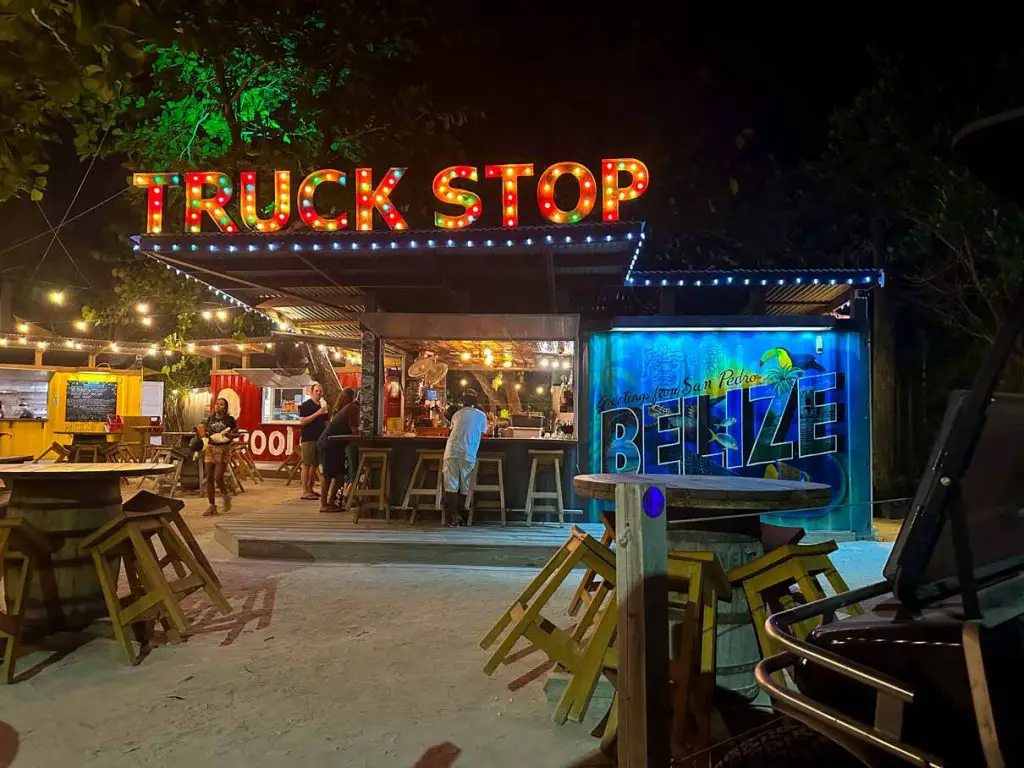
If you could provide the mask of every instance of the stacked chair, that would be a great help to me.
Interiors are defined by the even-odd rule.
[[[783,543],[757,559],[727,574],[713,551],[670,551],[668,557],[668,592],[671,629],[671,659],[666,673],[672,695],[671,744],[676,757],[711,747],[711,711],[716,678],[716,655],[719,604],[731,601],[735,590],[746,594],[764,654],[772,647],[762,628],[766,617],[775,605],[791,605],[820,598],[824,594],[817,578],[823,576],[837,593],[847,589],[828,557],[838,548],[833,542],[811,546]],[[600,541],[574,526],[568,539],[501,616],[479,644],[490,653],[483,672],[491,676],[499,666],[523,655],[514,649],[523,638],[570,677],[552,716],[556,723],[583,721],[602,673],[614,684],[618,665],[617,636],[616,563],[611,526],[607,526]],[[566,613],[579,617],[573,628],[561,629],[551,618],[551,598],[578,567],[585,570]],[[595,735],[600,736],[603,750],[611,754],[615,750],[618,722],[617,695]],[[789,538],[794,542],[800,538],[799,532]]]
[[[138,665],[151,639],[154,625],[159,621],[170,642],[179,642],[189,631],[189,624],[180,602],[195,592],[203,591],[211,603],[224,615],[231,612],[219,580],[181,515],[184,502],[141,490],[122,506],[122,514],[82,541],[78,551],[94,563],[116,639],[132,665]],[[49,569],[53,544],[46,535],[21,518],[0,518],[0,580],[7,596],[8,613],[0,612],[0,648],[3,652],[0,683],[13,683],[22,632],[23,606],[33,574]],[[121,571],[125,574],[128,590],[123,594],[118,590]],[[140,651],[136,652],[132,638],[140,643]]]

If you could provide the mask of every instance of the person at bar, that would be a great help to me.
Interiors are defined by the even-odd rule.
[[[335,415],[320,437],[318,443],[318,451],[321,463],[322,480],[320,512],[337,512],[339,508],[335,502],[341,485],[347,486],[347,476],[346,469],[349,441],[329,440],[334,435],[354,435],[359,433],[359,414],[355,390],[351,388],[345,388],[339,396],[335,406]]]
[[[486,414],[477,407],[477,396],[475,390],[467,389],[463,394],[462,407],[452,415],[450,433],[447,440],[442,462],[442,473],[445,496],[444,500],[448,525],[454,527],[462,524],[461,513],[464,508],[477,458],[480,443],[488,423]]]
[[[314,382],[311,388],[310,398],[303,402],[299,407],[301,474],[302,500],[319,500],[320,496],[315,493],[313,488],[318,464],[317,449],[318,439],[326,427],[328,420],[326,407],[322,404],[323,390],[320,384]]]

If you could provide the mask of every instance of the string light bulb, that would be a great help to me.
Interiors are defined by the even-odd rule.
[[[144,316],[139,320],[143,326],[148,327],[152,326],[152,318],[148,316]]]
[[[75,329],[81,332],[88,332],[89,328],[89,324],[83,320],[79,320],[74,323]]]
[[[216,318],[220,321],[224,321],[228,318],[228,314],[226,310],[221,309],[216,311]]]
[[[135,305],[136,311],[140,314],[147,314],[149,310],[149,305],[144,302],[140,302]]]
[[[65,295],[63,291],[51,291],[49,294],[49,298],[52,303],[59,305],[63,305],[65,300]]]
[[[446,168],[436,174],[433,180],[433,191],[437,201],[461,208],[463,213],[453,216],[434,211],[434,226],[446,229],[459,229],[467,227],[482,214],[482,203],[479,195],[474,192],[452,186],[453,182],[463,179],[476,182],[478,178],[477,168],[473,166],[459,165]]]
[[[27,323],[19,323],[17,327],[19,332],[25,334],[29,333],[29,327]]]
[[[209,310],[205,310],[200,313],[202,314],[201,315],[202,319],[207,320],[207,321],[212,319],[212,314]]]

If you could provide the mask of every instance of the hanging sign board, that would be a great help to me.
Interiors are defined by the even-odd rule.
[[[306,176],[293,191],[290,171],[274,171],[274,198],[260,199],[257,193],[258,173],[254,170],[242,171],[237,182],[217,170],[133,174],[132,185],[147,189],[147,233],[162,233],[168,187],[183,187],[185,198],[184,232],[197,233],[211,220],[219,233],[238,234],[241,224],[254,233],[272,233],[282,230],[291,220],[293,201],[300,220],[313,231],[373,230],[376,217],[382,219],[390,231],[410,228],[396,201],[402,196],[399,187],[407,168],[391,167],[377,183],[372,168],[356,168],[353,180],[355,209],[327,217],[317,210],[316,192],[322,185],[349,185],[347,173],[333,169],[319,169]],[[536,177],[536,200],[540,215],[553,224],[571,224],[583,221],[599,208],[602,221],[617,222],[621,203],[640,197],[649,186],[649,171],[643,162],[634,158],[605,158],[598,173],[577,162],[567,161],[551,164]],[[488,205],[500,205],[502,227],[518,227],[521,180],[535,176],[533,163],[486,164],[482,170],[490,188],[480,185],[478,166],[456,165],[442,169],[433,177],[432,192],[445,211],[434,211],[433,226],[453,231],[468,227],[480,218],[486,199]],[[555,187],[559,184],[576,192],[575,207],[563,210],[555,201]],[[238,200],[236,213],[227,211],[233,198]]]

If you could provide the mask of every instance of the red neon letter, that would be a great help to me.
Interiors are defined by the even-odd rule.
[[[612,158],[602,160],[604,177],[603,190],[603,221],[617,221],[619,217],[619,202],[628,199],[634,199],[643,194],[649,184],[649,175],[648,170],[644,163],[634,158]],[[619,175],[624,172],[630,174],[631,180],[629,185],[625,187],[619,186]]]
[[[147,233],[158,234],[162,231],[162,218],[165,205],[165,196],[164,189],[165,185],[178,186],[180,179],[179,175],[175,173],[164,174],[142,173],[135,173],[133,177],[133,185],[137,187],[144,187],[148,189],[147,200]]]
[[[372,179],[372,168],[357,168],[357,175],[359,188],[356,200],[357,223],[359,230],[373,230],[373,211],[376,207],[391,230],[407,229],[408,225],[403,216],[390,201],[390,194],[398,183],[407,169],[391,167],[383,180],[374,190]]]
[[[275,190],[274,203],[271,216],[267,218],[260,217],[257,210],[257,176],[255,171],[246,171],[241,174],[243,220],[250,229],[254,229],[259,232],[273,232],[282,229],[287,223],[290,217],[290,171],[275,171]]]
[[[318,186],[324,183],[336,183],[343,186],[346,184],[346,175],[342,172],[332,169],[322,169],[312,173],[305,178],[300,186],[297,196],[301,219],[312,228],[332,231],[348,228],[348,215],[347,210],[332,218],[323,217],[316,210],[314,200],[315,192]]]
[[[597,189],[593,174],[584,165],[573,162],[561,162],[551,166],[541,175],[538,185],[538,200],[541,212],[546,218],[554,223],[575,223],[585,218],[591,211],[596,200]],[[579,198],[575,207],[567,212],[557,206],[554,198],[555,182],[563,175],[572,177],[576,181],[579,192]]]
[[[533,164],[504,164],[502,165],[489,165],[485,167],[485,173],[488,178],[500,178],[502,182],[502,208],[503,212],[502,221],[505,227],[516,227],[519,221],[518,210],[518,176],[533,176],[534,170]]]
[[[226,175],[217,171],[189,173],[186,188],[186,224],[190,232],[197,233],[201,231],[201,215],[205,209],[220,231],[231,233],[237,232],[238,228],[229,217],[224,207],[230,199],[232,192],[230,181]],[[203,197],[204,184],[216,187],[216,192],[212,198]]]
[[[435,211],[435,226],[445,228],[464,228],[474,221],[480,216],[482,208],[480,197],[474,192],[453,187],[451,183],[458,178],[466,178],[476,182],[478,178],[476,167],[460,165],[448,167],[435,175],[433,182],[433,191],[435,196],[439,201],[463,208],[463,213],[457,216],[451,216]]]

